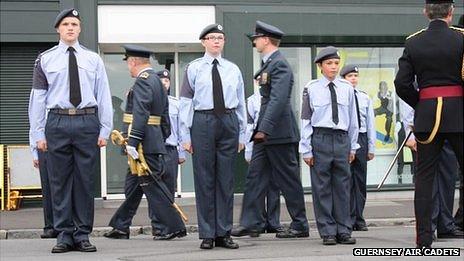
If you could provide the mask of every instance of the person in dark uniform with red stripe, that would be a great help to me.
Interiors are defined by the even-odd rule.
[[[415,186],[415,191],[416,241],[417,247],[431,247],[433,234],[431,222],[432,208],[432,188],[436,173],[435,168],[439,160],[441,151],[445,140],[450,143],[457,157],[461,170],[463,165],[463,81],[464,77],[463,60],[464,30],[450,26],[454,10],[453,0],[426,0],[424,13],[430,21],[429,26],[407,38],[403,54],[399,61],[399,69],[395,79],[396,91],[399,97],[415,109],[414,130],[417,142],[418,162]],[[413,84],[416,79],[418,83],[419,91],[416,90]]]

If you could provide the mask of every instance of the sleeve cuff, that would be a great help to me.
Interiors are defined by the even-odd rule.
[[[100,131],[99,137],[107,140],[109,138],[110,134],[111,131],[105,128],[101,128]]]
[[[44,140],[46,139],[45,136],[44,132],[35,132],[33,135],[33,143],[35,144],[38,143],[36,142],[40,140]]]

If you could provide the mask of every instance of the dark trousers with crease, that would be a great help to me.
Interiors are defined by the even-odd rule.
[[[418,164],[415,183],[415,198],[414,198],[416,222],[416,243],[418,247],[427,246],[431,246],[433,234],[432,227],[432,219],[433,201],[432,192],[435,178],[437,174],[436,167],[439,162],[445,140],[447,140],[451,146],[455,154],[461,170],[463,166],[463,132],[459,133],[438,133],[430,144],[425,144],[417,143],[418,157],[417,165]],[[428,138],[431,133],[414,133],[419,140],[424,140]]]
[[[236,156],[237,156],[239,133],[239,124],[237,116],[233,110],[221,116],[217,116],[211,111],[195,111],[191,131],[191,138],[193,149],[192,157],[193,161],[194,180],[198,222],[200,239],[223,237],[228,237],[232,228],[233,222],[233,202],[234,198],[233,194]]]
[[[306,215],[303,190],[300,177],[300,173],[298,157],[298,143],[282,144],[274,144],[264,145],[260,143],[253,146],[253,151],[247,176],[242,206],[240,225],[248,229],[259,230],[262,217],[262,209],[265,195],[269,188],[271,183],[277,184],[284,197],[288,211],[292,220],[290,228],[300,231],[308,231],[309,227]]]
[[[44,218],[44,227],[43,229],[46,234],[49,231],[54,231],[53,222],[53,211],[51,195],[50,187],[49,172],[47,168],[47,152],[38,151],[39,168],[41,184],[42,196],[42,202]]]
[[[71,245],[88,239],[93,227],[94,213],[93,177],[96,171],[95,166],[99,151],[97,144],[100,127],[100,123],[97,114],[77,115],[61,115],[51,112],[48,115],[45,131],[48,149],[47,162],[48,167],[53,209],[53,216],[54,228],[58,233],[57,242]]]
[[[126,198],[111,219],[109,225],[114,228],[127,232],[137,211],[139,205],[141,201],[143,194],[145,194],[148,204],[149,214],[152,224],[155,216],[157,220],[166,226],[162,232],[166,234],[177,232],[186,228],[180,216],[163,193],[160,186],[153,181],[150,177],[144,177],[144,178],[133,175],[128,171],[126,178],[125,189],[125,194]],[[144,154],[144,155],[149,167],[156,176],[164,167],[162,166],[164,163],[162,155],[154,154]],[[146,183],[145,182],[149,184],[141,187],[139,183]],[[161,178],[160,182],[165,183]]]
[[[353,226],[362,227],[367,226],[363,215],[366,199],[367,163],[368,150],[367,133],[359,133],[358,142],[360,148],[356,151],[355,160],[352,162],[350,167],[351,171],[351,213],[351,220]]]

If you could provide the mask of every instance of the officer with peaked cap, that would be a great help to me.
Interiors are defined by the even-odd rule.
[[[125,112],[123,120],[123,132],[128,135],[128,142],[126,149],[128,156],[134,159],[140,158],[136,147],[141,143],[143,150],[143,155],[149,167],[160,183],[164,183],[164,173],[165,165],[163,157],[166,153],[165,140],[170,134],[170,127],[168,111],[168,99],[160,80],[151,66],[150,58],[152,51],[144,47],[136,45],[124,45],[125,53],[124,59],[127,63],[131,77],[136,78],[134,85],[128,92]],[[180,216],[164,195],[158,183],[153,181],[151,176],[139,176],[135,173],[127,172],[125,184],[125,200],[113,216],[109,224],[114,230],[104,234],[105,237],[117,239],[129,239],[129,228],[144,193],[147,199],[150,217],[152,224],[155,219],[165,226],[162,235],[156,235],[153,239],[168,240],[178,237],[184,237],[186,233],[185,226]]]
[[[175,96],[168,95],[170,125],[171,135],[165,140],[166,150],[165,160],[166,168],[166,172],[163,178],[171,194],[172,201],[174,199],[178,173],[178,165],[185,162],[185,152],[181,146],[179,136],[179,111],[178,100]],[[156,218],[156,212],[154,212],[152,221],[153,235],[156,236],[161,237],[166,234],[166,226]],[[156,73],[160,79],[166,92],[169,94],[171,81],[170,80],[171,75],[169,70],[166,69],[156,72]]]
[[[430,21],[428,27],[417,32],[406,39],[403,55],[398,61],[399,69],[395,79],[395,85],[398,96],[415,109],[414,126],[414,132],[417,142],[417,152],[418,162],[415,185],[415,191],[416,241],[417,247],[431,247],[433,237],[431,219],[433,206],[432,201],[432,190],[436,173],[435,169],[439,160],[444,140],[448,140],[456,154],[461,170],[463,169],[463,87],[464,73],[463,69],[464,33],[462,29],[449,26],[453,18],[454,6],[452,0],[426,0],[424,14]],[[419,91],[413,86],[416,79]]]
[[[257,49],[262,55],[262,66],[254,76],[260,86],[260,93],[262,97],[259,117],[251,138],[254,143],[253,150],[246,181],[240,223],[240,227],[233,232],[236,236],[249,235],[254,236],[259,234],[259,225],[262,206],[266,192],[270,186],[271,181],[278,185],[285,199],[288,211],[292,219],[290,229],[277,232],[276,237],[281,238],[309,237],[309,228],[306,216],[303,190],[300,178],[300,172],[297,149],[299,137],[297,125],[291,105],[291,95],[294,81],[292,69],[287,61],[278,49],[282,37],[284,33],[278,28],[260,21],[256,21],[255,33],[250,36]]]
[[[225,41],[225,36],[222,25],[213,24],[206,27],[200,34],[199,38],[205,50],[204,56],[189,63],[186,69],[180,95],[180,136],[184,149],[192,154],[195,190],[199,230],[199,236],[202,241],[200,248],[205,249],[211,249],[216,246],[234,249],[239,247],[230,237],[233,220],[233,195],[235,168],[235,163],[237,152],[244,148],[245,139],[246,117],[243,79],[239,67],[221,56]]]
[[[301,138],[299,149],[305,163],[311,167],[311,181],[314,209],[318,231],[325,245],[346,244],[355,244],[356,240],[351,237],[352,223],[350,216],[350,200],[351,176],[349,164],[354,160],[356,151],[358,147],[358,121],[353,88],[349,82],[343,79],[337,78],[340,59],[338,51],[335,47],[330,46],[321,50],[317,55],[314,61],[322,73],[322,78],[310,81],[304,88],[302,100],[301,131]]]
[[[351,201],[351,216],[353,228],[354,231],[367,231],[368,229],[363,216],[363,212],[366,200],[367,193],[366,189],[367,183],[367,161],[372,160],[374,157],[376,136],[375,124],[374,126],[375,118],[372,102],[367,93],[357,89],[359,70],[358,66],[354,65],[345,65],[340,71],[340,76],[351,83],[354,89],[356,109],[359,129],[358,143],[361,147],[356,152],[355,158],[350,166],[352,178],[351,179]]]
[[[100,56],[80,45],[78,38],[81,30],[80,17],[78,11],[74,9],[66,9],[59,13],[55,21],[54,26],[60,38],[58,45],[40,54],[35,62],[32,87],[29,106],[29,117],[32,141],[40,151],[48,151],[47,159],[52,199],[54,228],[58,232],[57,243],[52,249],[52,253],[61,253],[70,251],[74,249],[83,252],[96,252],[96,247],[89,242],[89,235],[92,230],[94,214],[93,179],[96,161],[100,148],[106,145],[112,126],[112,118],[113,114],[110,91],[104,65]]]

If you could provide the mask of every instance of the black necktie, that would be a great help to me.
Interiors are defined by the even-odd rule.
[[[75,49],[73,47],[69,47],[68,49],[69,53],[69,72],[70,94],[70,101],[76,108],[81,102],[81,96],[80,85],[78,69],[76,58],[74,53]]]
[[[223,94],[222,84],[221,80],[220,75],[217,68],[218,61],[219,60],[215,59],[213,60],[212,75],[213,91],[214,113],[219,116],[224,114],[225,112],[225,106]]]
[[[336,124],[338,124],[339,120],[338,116],[338,112],[337,97],[336,92],[334,88],[335,84],[332,82],[329,83],[329,88],[331,96],[332,117],[333,122]]]
[[[355,93],[354,95],[355,99],[356,107],[358,122],[358,127],[361,128],[361,121],[360,117],[359,104],[357,95],[357,91],[355,89]]]

